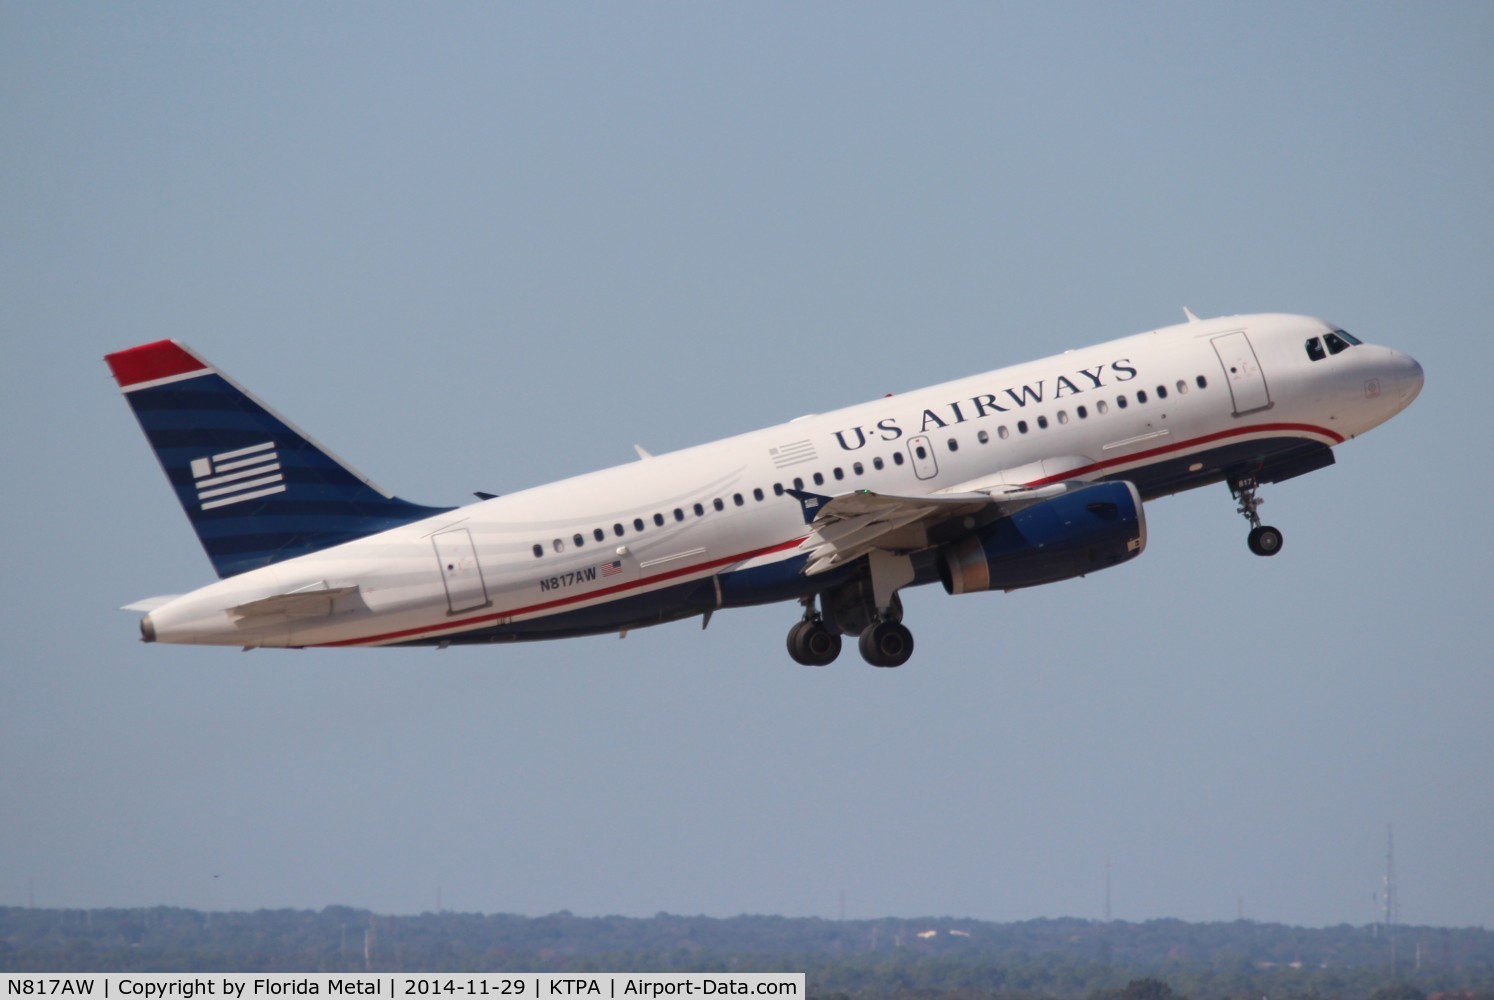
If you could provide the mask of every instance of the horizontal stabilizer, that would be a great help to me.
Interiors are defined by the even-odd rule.
[[[176,599],[179,595],[159,595],[135,601],[120,608],[120,610],[133,612],[148,613],[155,610]]]
[[[331,587],[324,582],[312,586],[242,604],[229,609],[237,620],[257,617],[274,616],[290,618],[309,618],[330,617],[336,609],[338,600],[357,593],[359,588],[355,585],[351,586]]]

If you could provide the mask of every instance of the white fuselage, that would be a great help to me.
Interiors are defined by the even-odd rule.
[[[1303,316],[1256,315],[1195,321],[818,415],[472,504],[388,531],[224,579],[151,611],[144,626],[155,641],[260,646],[374,645],[537,638],[631,628],[729,606],[795,598],[818,589],[803,573],[805,518],[786,488],[833,496],[861,490],[911,496],[993,485],[1128,478],[1145,498],[1222,480],[1231,465],[1299,447],[1337,445],[1387,420],[1413,400],[1423,380],[1417,362],[1391,349],[1363,344],[1315,361],[1303,344],[1335,328]]]

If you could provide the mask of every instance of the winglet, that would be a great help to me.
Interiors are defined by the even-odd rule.
[[[1189,323],[1196,323],[1201,321],[1186,305],[1182,308]]]
[[[645,460],[653,458],[652,454],[646,450],[640,445],[635,443],[633,447],[640,460]]]
[[[800,502],[805,524],[811,524],[824,506],[833,498],[822,495],[794,489],[787,489],[783,492]]]

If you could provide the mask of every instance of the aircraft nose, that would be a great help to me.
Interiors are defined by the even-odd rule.
[[[1394,372],[1392,379],[1394,391],[1399,395],[1401,407],[1408,406],[1419,394],[1424,384],[1424,370],[1416,360],[1408,355],[1394,351]]]

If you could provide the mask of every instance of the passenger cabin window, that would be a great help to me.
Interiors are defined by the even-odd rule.
[[[1316,362],[1326,358],[1326,353],[1320,338],[1315,337],[1307,340],[1305,344],[1306,353],[1310,361]]]
[[[537,543],[533,545],[533,553],[536,558],[539,558],[543,556],[543,546]]]

